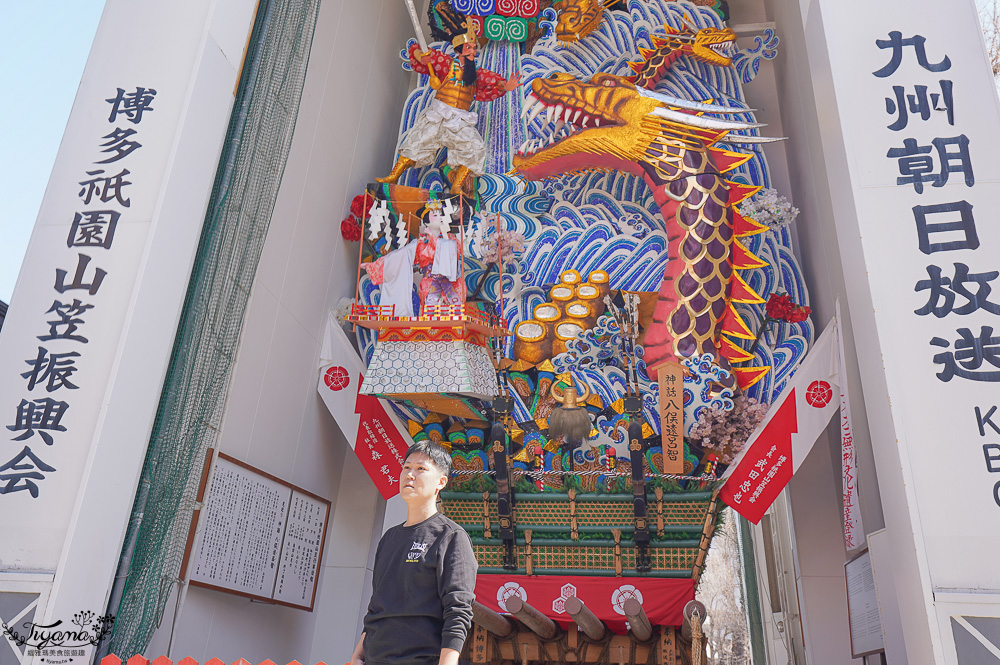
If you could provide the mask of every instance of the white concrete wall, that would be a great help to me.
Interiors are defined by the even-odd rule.
[[[837,299],[841,300],[855,440],[858,452],[861,507],[865,530],[875,531],[885,524],[872,447],[872,435],[858,363],[877,362],[878,349],[864,343],[868,337],[854,330],[851,314],[857,309],[871,311],[864,266],[856,230],[845,229],[837,211],[853,201],[838,199],[846,168],[843,144],[836,119],[836,100],[830,87],[825,38],[817,4],[806,0],[765,0],[749,3],[731,3],[732,24],[737,31],[742,24],[771,24],[781,40],[775,61],[762,61],[759,75],[746,89],[749,104],[759,110],[757,118],[768,125],[764,132],[770,136],[788,136],[789,140],[765,147],[775,187],[801,210],[792,231],[795,248],[805,275],[815,322],[821,327],[834,316]],[[795,566],[785,583],[785,593],[797,594],[799,616],[785,614],[784,622],[801,622],[805,656],[809,665],[846,664],[851,662],[844,564],[848,556],[843,543],[839,429],[832,426],[817,443],[787,488]],[[784,639],[798,632],[788,624]],[[876,406],[888,412],[888,403]],[[855,338],[863,340],[860,350]]]
[[[793,478],[788,487],[794,527],[796,558],[795,580],[798,591],[806,660],[811,665],[842,664],[852,663],[844,565],[847,559],[842,534],[842,508],[840,484],[840,448],[839,431],[836,421],[820,438]]]
[[[381,534],[384,503],[316,392],[318,362],[327,312],[344,296],[354,297],[358,245],[341,239],[340,224],[353,197],[392,164],[402,106],[411,78],[401,68],[398,53],[413,32],[404,5],[397,0],[325,0],[321,7],[293,143],[248,308],[219,445],[221,451],[333,501],[332,512],[314,612],[266,604],[212,590],[189,588],[176,620],[174,599],[170,599],[164,619],[145,655],[152,658],[165,652],[174,631],[170,657],[219,658],[228,663],[242,657],[252,661],[346,662],[357,639],[370,588],[371,545]]]
[[[863,520],[869,530],[883,525],[879,490],[875,473],[864,396],[858,372],[854,335],[850,335],[853,301],[848,297],[843,270],[859,255],[841,254],[828,178],[832,176],[827,165],[843,152],[833,140],[825,145],[822,139],[827,123],[822,113],[832,107],[820,104],[824,76],[808,46],[823,35],[808,33],[818,27],[799,18],[799,2],[771,2],[769,9],[782,43],[774,66],[776,77],[775,92],[783,123],[784,135],[791,137],[785,146],[792,198],[801,211],[795,230],[797,250],[809,288],[813,317],[821,326],[834,315],[836,300],[841,298],[855,439],[859,458],[859,483]],[[852,663],[850,645],[844,564],[847,557],[842,534],[839,436],[829,430],[815,446],[788,488],[794,527],[795,579],[806,659],[812,665]]]
[[[844,118],[860,91],[834,85],[837,58],[859,45],[829,39],[831,15],[839,14],[840,37],[844,35],[845,15],[855,11],[858,23],[866,20],[861,6],[854,9],[826,0],[765,0],[769,19],[774,20],[782,41],[779,58],[775,62],[776,88],[785,135],[792,137],[785,149],[793,198],[802,211],[796,230],[800,258],[804,267],[817,322],[827,320],[833,314],[836,298],[841,298],[856,441],[859,457],[861,503],[866,532],[886,527],[898,597],[883,610],[897,612],[905,634],[908,662],[944,662],[953,657],[947,644],[949,627],[932,614],[935,599],[941,604],[940,592],[931,588],[925,549],[905,453],[897,445],[899,422],[894,424],[885,368],[894,349],[881,346],[872,295],[879,285],[871,284],[859,224],[860,212],[851,175],[858,157],[849,155],[854,137],[843,134]],[[838,452],[835,440],[824,446],[821,440],[790,486],[798,567],[797,578],[809,663],[847,663],[851,657],[844,653],[847,609],[844,596]],[[969,29],[969,39],[974,42],[979,36]],[[885,258],[869,255],[868,262]],[[940,617],[948,614],[938,607]]]

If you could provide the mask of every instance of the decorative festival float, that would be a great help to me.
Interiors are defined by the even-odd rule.
[[[436,41],[428,46],[411,3],[417,36],[400,54],[418,78],[401,120],[399,155],[389,174],[357,197],[342,230],[360,244],[357,296],[348,314],[367,368],[360,394],[385,399],[413,440],[433,439],[451,450],[455,471],[440,508],[471,535],[479,564],[475,625],[463,656],[475,663],[649,663],[702,662],[707,607],[694,599],[723,506],[718,497],[719,475],[733,460],[804,354],[813,334],[807,295],[786,228],[797,212],[773,192],[758,125],[742,94],[763,57],[775,57],[773,34],[748,51],[738,51],[724,2],[560,0],[452,0],[431,2],[426,24]]]

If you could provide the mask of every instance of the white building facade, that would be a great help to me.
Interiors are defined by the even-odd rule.
[[[366,608],[374,546],[385,524],[397,523],[315,390],[328,312],[355,289],[356,249],[341,238],[339,223],[354,195],[391,165],[410,74],[400,68],[399,53],[413,29],[400,0],[221,0],[173,3],[108,1],[0,337],[0,534],[0,615],[6,624],[66,622],[80,612],[118,614],[117,644],[141,644],[145,656],[316,662],[349,658]],[[771,135],[789,138],[765,149],[775,179],[802,210],[795,233],[818,323],[843,311],[862,520],[871,542],[888,663],[974,663],[978,654],[1000,654],[1000,527],[1000,343],[991,321],[1000,311],[988,289],[1000,255],[998,166],[1000,110],[972,2],[890,1],[871,6],[825,0],[731,2],[731,26],[746,42],[771,27],[782,39],[777,59],[765,61],[747,93]],[[189,585],[180,573],[206,452],[211,448],[330,501],[331,512],[312,612]],[[845,577],[840,441],[835,424],[816,445],[756,538],[762,595],[770,662],[845,663],[852,659]],[[11,647],[0,663],[38,659]],[[152,514],[180,515],[175,524],[158,526]],[[156,550],[158,532],[173,544]]]

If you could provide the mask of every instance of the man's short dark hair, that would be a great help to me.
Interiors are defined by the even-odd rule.
[[[452,468],[451,455],[446,449],[430,440],[422,440],[411,445],[408,449],[404,458],[404,462],[413,454],[420,453],[429,457],[437,469],[443,473],[450,480]]]

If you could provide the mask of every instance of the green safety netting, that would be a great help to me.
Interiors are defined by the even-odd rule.
[[[290,147],[305,78],[320,0],[261,0],[248,46],[230,122],[155,419],[108,610],[116,619],[111,637],[98,649],[98,658],[110,652],[124,658],[143,652],[160,621],[172,587],[178,582],[206,451],[214,445],[222,419],[246,308]]]

